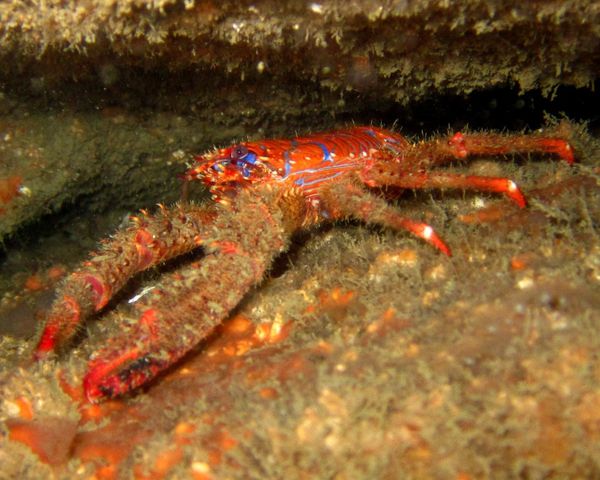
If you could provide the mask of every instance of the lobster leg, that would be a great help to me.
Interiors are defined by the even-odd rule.
[[[387,164],[376,172],[371,171],[363,175],[363,182],[371,187],[394,186],[406,189],[431,189],[458,188],[492,192],[505,194],[521,208],[526,207],[526,199],[514,181],[507,178],[497,177],[475,176],[433,171],[423,172],[405,176],[398,176],[394,164]]]
[[[561,124],[545,133],[513,135],[505,135],[494,133],[464,133],[458,132],[448,137],[421,142],[413,145],[401,155],[403,162],[408,165],[417,165],[422,169],[449,162],[455,159],[463,159],[470,156],[495,156],[508,154],[527,153],[555,154],[570,164],[574,164],[574,151],[566,139],[571,135],[567,124]]]
[[[382,198],[375,196],[356,183],[349,181],[327,186],[320,191],[320,198],[324,208],[330,218],[337,219],[352,217],[360,220],[366,223],[382,225],[396,230],[403,229],[426,241],[446,255],[451,256],[451,251],[446,244],[428,224],[418,222],[402,216]]]
[[[91,314],[103,308],[114,294],[119,290],[131,276],[154,265],[192,250],[202,244],[209,224],[214,220],[215,209],[185,204],[177,206],[175,212],[169,212],[162,206],[159,215],[153,216],[134,217],[136,226],[116,233],[108,242],[103,245],[100,251],[67,278],[57,292],[57,296],[50,310],[34,355],[36,359],[41,359],[62,346],[75,334],[79,325]]]
[[[168,276],[137,304],[138,320],[128,331],[110,340],[107,346],[90,360],[84,382],[84,392],[92,403],[104,397],[112,397],[126,393],[148,381],[179,359],[206,337],[215,326],[222,322],[252,286],[261,280],[274,257],[287,247],[290,234],[288,228],[295,229],[298,225],[287,225],[282,215],[273,206],[273,199],[243,193],[230,210],[224,209],[213,226],[210,239],[205,242],[206,257]],[[189,323],[182,323],[181,318],[194,319]]]
[[[568,126],[560,125],[554,132],[555,136],[545,136],[541,134],[523,135],[506,135],[482,133],[472,134],[457,133],[445,139],[423,142],[413,145],[399,157],[376,164],[368,164],[361,173],[361,180],[369,187],[394,186],[406,189],[458,188],[492,192],[505,194],[522,208],[526,205],[525,197],[515,183],[507,178],[468,175],[431,170],[432,166],[446,163],[454,159],[459,159],[477,155],[500,155],[514,153],[554,153],[571,165],[574,161],[573,150],[569,143],[561,137],[568,137]]]
[[[518,153],[544,153],[557,154],[569,164],[574,164],[574,155],[573,150],[569,143],[559,136],[546,136],[542,134],[518,135],[508,135],[481,133],[477,134],[463,134],[458,132],[447,140],[448,149],[455,158],[462,158],[475,155],[498,155]]]

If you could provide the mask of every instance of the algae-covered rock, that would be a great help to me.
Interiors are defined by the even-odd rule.
[[[240,136],[291,135],[298,129],[316,130],[349,121],[382,121],[380,114],[396,105],[415,105],[419,100],[443,94],[463,94],[500,85],[514,85],[522,91],[536,89],[549,97],[560,84],[588,88],[597,76],[600,52],[600,3],[585,0],[532,2],[481,0],[464,1],[376,2],[370,0],[305,2],[170,1],[150,2],[125,0],[74,2],[6,2],[0,5],[1,112],[2,116],[0,181],[18,178],[20,191],[1,192],[0,238],[47,213],[83,199],[100,208],[117,203],[134,206],[176,199],[177,184],[173,179],[193,153]]]
[[[342,92],[346,89],[373,90],[379,95],[405,102],[420,97],[431,89],[463,92],[511,81],[517,82],[524,90],[536,87],[551,89],[560,83],[586,87],[595,79],[600,52],[598,44],[600,10],[597,2],[583,0],[531,2],[487,0],[451,1],[435,0],[382,2],[369,0],[303,2],[260,0],[254,2],[174,0],[153,2],[122,0],[77,2],[40,2],[38,6],[19,2],[4,3],[1,9],[1,46],[5,56],[15,59],[6,75],[45,68],[60,78],[86,78],[96,74],[104,84],[111,85],[119,80],[117,65],[162,69],[171,73],[195,70],[223,77],[273,76],[299,82],[314,82]]]
[[[598,223],[600,216],[599,162],[594,85],[600,66],[600,2],[585,0],[505,1],[495,0],[149,1],[135,0],[1,2],[0,4],[0,321],[0,478],[486,478],[596,478],[600,476],[600,373]],[[523,210],[489,194],[408,192],[397,203],[403,215],[431,223],[454,250],[450,259],[404,234],[345,223],[306,233],[274,266],[270,274],[205,342],[157,381],[129,397],[91,406],[80,388],[89,358],[126,326],[119,314],[90,321],[75,343],[55,361],[32,363],[35,330],[52,300],[52,286],[136,209],[180,198],[178,176],[197,152],[241,138],[290,137],[299,131],[333,128],[352,122],[394,125],[409,134],[457,127],[521,129],[542,127],[545,107],[590,122],[592,138],[572,122],[577,164],[519,157],[484,161],[463,168],[466,173],[509,176],[521,186],[530,204]],[[161,275],[178,267],[176,261],[134,278],[114,303],[123,308]],[[201,251],[180,261],[202,260]]]

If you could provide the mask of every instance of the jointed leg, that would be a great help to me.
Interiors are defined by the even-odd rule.
[[[320,193],[320,198],[324,208],[332,219],[338,219],[352,217],[364,221],[365,223],[378,224],[397,230],[402,229],[406,230],[429,243],[450,257],[451,251],[445,243],[435,232],[432,227],[424,223],[414,221],[401,215],[383,199],[372,194],[356,183],[350,181],[326,187]]]
[[[450,149],[454,157],[459,158],[463,158],[474,155],[499,155],[517,153],[549,153],[558,155],[569,164],[574,163],[574,156],[573,151],[569,143],[562,138],[556,137],[549,137],[541,134],[519,135],[508,135],[481,133],[464,134],[459,132],[453,135],[447,142]]]
[[[386,164],[376,171],[372,171],[363,176],[365,183],[370,186],[394,186],[406,189],[436,189],[451,188],[502,193],[510,198],[521,208],[526,207],[526,199],[514,181],[501,177],[491,177],[467,175],[434,171],[425,172],[408,175],[398,175],[394,164]]]
[[[434,167],[452,160],[478,155],[497,155],[532,152],[557,154],[571,165],[574,160],[573,150],[565,139],[568,135],[568,127],[565,123],[554,130],[554,136],[546,136],[540,133],[528,135],[506,135],[486,133],[478,133],[468,134],[456,133],[452,137],[424,142],[413,145],[397,159],[370,164],[361,173],[361,180],[370,187],[393,186],[409,189],[450,188],[458,188],[501,193],[505,194],[521,207],[526,205],[525,198],[515,183],[509,178],[476,176],[435,171]]]
[[[574,161],[574,151],[566,139],[570,135],[568,124],[562,124],[557,127],[542,133],[507,135],[495,133],[464,133],[459,132],[449,137],[436,139],[415,144],[406,153],[404,161],[427,167],[447,163],[455,159],[463,159],[469,156],[494,156],[521,153],[528,153],[555,154],[571,165]]]
[[[111,239],[102,246],[100,251],[67,278],[57,292],[57,297],[51,308],[34,356],[39,359],[63,345],[75,334],[78,326],[92,313],[100,310],[131,276],[154,265],[192,250],[202,244],[205,238],[205,233],[214,219],[214,209],[190,205],[180,205],[170,212],[161,206],[161,212],[155,216],[134,217],[135,226],[126,230],[117,232]]]

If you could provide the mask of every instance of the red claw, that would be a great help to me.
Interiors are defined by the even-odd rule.
[[[97,360],[92,360],[88,365],[88,372],[85,376],[83,382],[84,393],[89,402],[95,403],[104,398],[113,398],[127,393],[142,385],[152,378],[160,371],[165,368],[165,362],[159,362],[144,354],[137,348],[121,352],[115,358],[105,359],[101,354]]]

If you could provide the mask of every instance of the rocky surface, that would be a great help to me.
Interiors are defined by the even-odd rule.
[[[18,178],[25,196],[0,181],[0,238],[48,213],[83,199],[90,200],[93,211],[117,203],[131,207],[174,199],[173,176],[182,167],[168,168],[185,153],[200,152],[213,144],[241,137],[290,136],[297,130],[319,130],[352,121],[411,124],[417,132],[423,116],[453,119],[442,102],[433,111],[411,114],[420,101],[503,86],[552,98],[560,85],[589,89],[597,76],[600,59],[600,3],[587,1],[503,2],[490,0],[404,2],[376,2],[369,0],[306,2],[169,1],[147,2],[121,0],[117,2],[6,2],[0,6],[0,94],[0,180]],[[472,123],[465,104],[455,114]],[[132,199],[131,184],[138,195]]]
[[[600,277],[597,95],[594,91],[600,57],[600,2],[591,1],[361,1],[147,2],[122,0],[106,2],[5,2],[0,7],[0,236],[3,242],[0,276],[0,474],[13,478],[459,478],[592,478],[600,476],[599,357]],[[57,361],[34,365],[30,361],[36,328],[52,296],[53,284],[138,208],[177,201],[181,193],[178,175],[197,152],[241,138],[290,137],[297,131],[320,130],[355,122],[394,125],[415,136],[464,127],[518,130],[545,125],[545,111],[588,122],[587,129],[577,126],[573,137],[578,163],[573,168],[547,158],[482,159],[464,168],[466,172],[514,177],[529,198],[528,209],[520,210],[497,197],[467,193],[407,193],[397,203],[406,215],[431,222],[453,249],[450,260],[406,235],[346,223],[306,233],[218,331],[168,374],[134,396],[93,406],[82,399],[81,380],[89,355],[122,327],[112,318],[90,322],[75,346]],[[153,282],[161,269],[136,278],[117,304]]]

